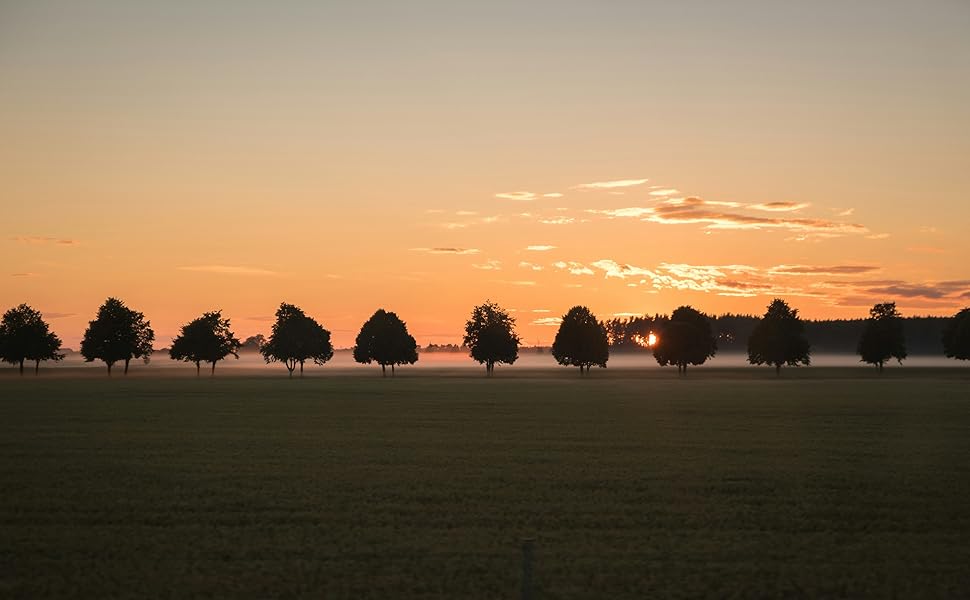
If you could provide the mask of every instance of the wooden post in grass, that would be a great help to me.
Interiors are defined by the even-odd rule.
[[[521,596],[522,600],[533,600],[533,578],[534,538],[523,538],[522,543],[523,560],[522,569],[522,581]]]

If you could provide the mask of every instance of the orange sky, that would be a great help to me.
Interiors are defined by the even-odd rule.
[[[298,304],[329,328],[340,346],[350,345],[361,323],[379,306],[398,312],[421,344],[457,342],[470,307],[489,297],[515,312],[524,341],[550,343],[555,331],[549,320],[582,302],[604,319],[614,314],[667,312],[685,302],[709,312],[761,312],[772,297],[782,296],[810,318],[863,316],[873,302],[895,300],[905,313],[949,314],[969,304],[970,134],[970,6],[942,0],[917,7],[893,3],[820,3],[798,8],[743,1],[730,12],[710,3],[500,3],[293,3],[263,7],[214,2],[203,7],[164,7],[145,2],[0,4],[0,172],[4,205],[0,243],[6,257],[0,305],[28,303],[42,311],[68,346],[75,346],[100,303],[110,294],[147,313],[163,346],[181,324],[207,310],[222,308],[240,336],[269,331],[269,320],[281,300]]]

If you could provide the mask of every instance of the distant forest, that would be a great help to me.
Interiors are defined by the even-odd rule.
[[[854,354],[866,323],[866,319],[805,321],[805,332],[813,353],[825,353]],[[912,355],[939,355],[943,353],[942,336],[948,317],[927,317],[903,317],[907,351]],[[727,314],[711,318],[720,353],[746,353],[747,341],[760,317],[745,315]],[[645,347],[636,340],[643,340],[654,328],[659,315],[654,317],[646,316],[621,319],[615,318],[605,322],[612,351],[647,351]]]

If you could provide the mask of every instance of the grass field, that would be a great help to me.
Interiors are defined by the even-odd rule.
[[[0,597],[517,598],[521,565],[520,539],[536,537],[536,598],[759,597],[970,597],[970,375],[959,369],[893,370],[881,378],[863,369],[804,369],[775,379],[769,370],[693,370],[685,381],[668,371],[598,371],[582,381],[574,371],[500,371],[492,381],[475,372],[405,373],[394,379],[316,370],[314,378],[288,380],[283,376],[170,377],[0,376]]]

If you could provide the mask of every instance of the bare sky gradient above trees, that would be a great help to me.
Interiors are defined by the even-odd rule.
[[[970,5],[964,2],[821,2],[530,2],[453,3],[442,0],[261,4],[55,1],[5,3],[0,9],[0,131],[0,177],[6,201],[0,236],[7,272],[0,272],[0,306],[28,303],[42,312],[67,346],[77,349],[84,327],[107,293],[123,297],[151,317],[159,345],[167,346],[187,320],[220,305],[241,339],[267,330],[282,296],[328,324],[336,346],[351,346],[365,312],[360,304],[395,306],[419,342],[456,343],[469,306],[491,296],[515,315],[522,338],[552,343],[559,316],[579,301],[605,320],[617,314],[665,312],[678,304],[758,315],[775,296],[798,306],[803,318],[860,317],[875,303],[894,300],[905,314],[952,315],[970,299],[969,240],[961,230],[970,219],[970,79]]]

